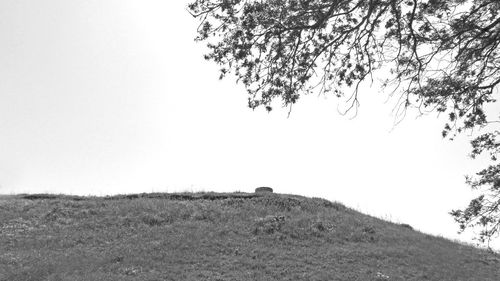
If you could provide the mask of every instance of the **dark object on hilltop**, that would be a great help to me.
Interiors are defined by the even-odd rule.
[[[259,187],[255,189],[255,193],[273,193],[273,189],[269,187]]]
[[[21,195],[21,198],[31,200],[48,199],[56,199],[62,197],[60,196],[59,196],[51,194],[30,194],[26,195]]]
[[[107,196],[103,198],[106,200],[137,199],[142,198],[157,199],[161,199],[181,201],[208,200],[212,200],[239,199],[251,199],[257,197],[257,195],[250,193],[143,193],[139,194],[131,194],[119,195]]]
[[[86,198],[85,197],[69,195],[55,194],[22,194],[19,196],[23,199],[32,200],[49,200],[60,199],[78,201],[86,200]]]
[[[400,226],[407,228],[411,230],[413,230],[413,227],[408,224],[402,223],[401,222]]]

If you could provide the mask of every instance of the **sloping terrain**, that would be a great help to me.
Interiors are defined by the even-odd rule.
[[[147,194],[106,197],[86,197],[47,195],[21,195],[0,197],[0,280],[10,281],[45,280],[299,280],[402,280],[500,281],[500,258],[492,253],[414,231],[409,226],[390,223],[360,213],[338,204],[321,199],[277,194],[264,195],[241,193],[222,194],[216,193]]]

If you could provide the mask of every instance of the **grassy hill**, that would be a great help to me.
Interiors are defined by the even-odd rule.
[[[0,280],[10,281],[45,280],[301,280],[445,280],[500,281],[500,257],[489,252],[418,232],[405,225],[394,224],[359,213],[342,205],[321,199],[277,194],[265,195],[242,193],[221,194],[207,193],[162,194],[158,193],[107,197],[86,197],[43,195],[21,195],[0,197]]]

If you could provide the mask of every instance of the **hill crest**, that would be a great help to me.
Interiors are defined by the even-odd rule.
[[[338,203],[318,198],[308,198],[294,195],[241,193],[145,193],[102,197],[89,197],[43,194],[6,196],[0,199],[0,280],[406,280],[498,280],[500,273],[500,258],[486,251],[415,231],[407,226],[384,221],[358,212]]]

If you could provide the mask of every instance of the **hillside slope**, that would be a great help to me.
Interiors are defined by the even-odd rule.
[[[500,258],[491,253],[414,231],[410,228],[367,216],[338,204],[321,199],[287,195],[261,195],[241,193],[224,194],[210,193],[189,194],[150,194],[119,196],[101,198],[43,195],[23,195],[0,197],[0,280],[185,280],[408,280],[500,281]]]

